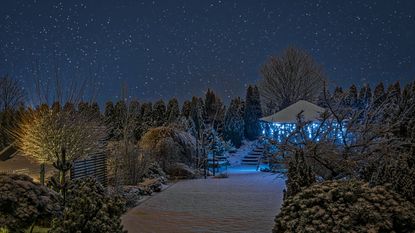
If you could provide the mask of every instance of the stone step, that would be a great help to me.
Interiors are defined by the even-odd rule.
[[[242,162],[248,162],[257,163],[260,161],[258,160],[253,160],[247,159],[243,159]]]
[[[250,152],[247,154],[256,155],[261,155],[264,153],[262,152]]]
[[[252,162],[243,162],[240,164],[245,165],[254,165],[254,166],[258,165],[258,163]]]
[[[262,157],[260,156],[252,156],[249,155],[244,157],[245,158],[254,159],[258,159]]]

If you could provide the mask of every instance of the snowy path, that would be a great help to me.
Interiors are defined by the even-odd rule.
[[[124,226],[130,233],[137,232],[161,233],[165,232],[174,233],[199,232],[203,233],[218,232],[236,232],[253,233],[272,232],[273,220],[279,209],[282,202],[282,190],[284,186],[284,179],[268,173],[256,172],[253,166],[228,168],[229,178],[219,179],[212,178],[180,181],[168,189],[152,197],[137,207],[130,210],[123,218]]]

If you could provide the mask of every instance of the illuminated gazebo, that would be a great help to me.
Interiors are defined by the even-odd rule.
[[[321,115],[327,109],[325,109],[307,101],[301,100],[274,114],[260,119],[260,123],[262,131],[262,135],[266,137],[275,139],[279,142],[281,142],[291,133],[296,129],[296,125],[298,120],[298,115],[301,114],[302,120],[305,122],[313,122],[307,125],[306,131],[311,139],[313,133],[319,125],[319,119]]]

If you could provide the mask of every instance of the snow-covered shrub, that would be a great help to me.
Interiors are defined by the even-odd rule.
[[[50,190],[46,187],[36,183],[29,176],[14,174],[0,174],[0,227],[3,227],[11,232],[22,232],[32,225],[37,220],[44,220],[51,217],[59,211],[58,194]]]
[[[315,184],[294,196],[290,197],[286,199],[280,212],[275,219],[275,225],[273,229],[273,233],[290,232],[415,232],[415,206],[394,192],[383,186],[369,187],[368,183],[352,180],[349,181],[328,181],[321,183]]]
[[[68,189],[66,206],[61,216],[55,219],[52,223],[51,233],[86,232],[94,233],[109,232],[123,232],[120,216],[125,212],[125,203],[122,199],[115,196],[110,196],[106,193],[104,188],[93,178],[85,178],[87,179],[74,180],[70,182]]]
[[[190,134],[186,132],[170,127],[157,127],[149,130],[142,138],[139,143],[139,147],[147,154],[153,158],[159,163],[163,170],[167,171],[170,166],[178,162],[181,162],[190,165],[194,162],[194,157],[196,150],[196,142],[194,137]]]

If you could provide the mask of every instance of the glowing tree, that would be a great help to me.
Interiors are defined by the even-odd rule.
[[[65,201],[66,185],[66,176],[72,165],[75,160],[84,158],[91,154],[99,152],[102,147],[102,142],[106,136],[106,130],[99,120],[88,114],[81,112],[51,110],[47,106],[36,110],[29,110],[23,117],[14,134],[18,147],[22,153],[38,161],[43,164],[45,163],[52,164],[59,172],[59,181],[56,185],[61,192]]]

